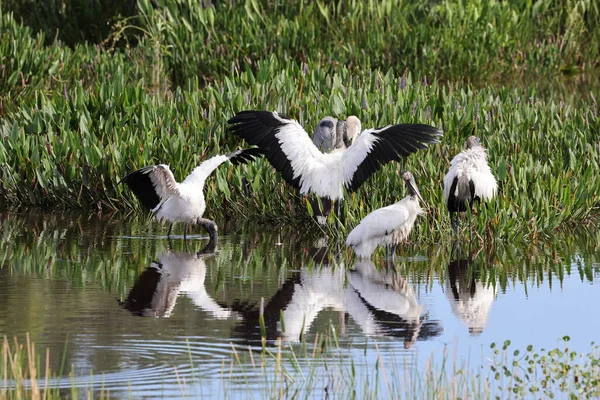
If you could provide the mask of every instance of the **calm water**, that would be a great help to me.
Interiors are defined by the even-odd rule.
[[[337,367],[354,364],[359,374],[375,365],[379,353],[384,361],[405,365],[416,363],[421,369],[430,355],[440,359],[445,348],[476,366],[489,355],[489,343],[511,339],[514,348],[556,346],[558,338],[569,334],[574,350],[587,351],[600,332],[598,232],[586,232],[521,249],[510,243],[497,243],[492,247],[453,249],[452,243],[423,246],[414,243],[398,251],[395,270],[383,268],[383,260],[357,262],[346,250],[313,234],[301,235],[283,227],[224,226],[219,220],[220,233],[216,252],[202,251],[207,242],[200,234],[193,237],[186,250],[181,239],[165,240],[166,229],[151,220],[124,222],[118,217],[29,214],[23,215],[0,214],[0,335],[15,336],[23,343],[27,332],[40,349],[50,348],[52,370],[61,375],[52,384],[63,387],[104,388],[114,397],[195,396],[222,398],[250,394],[255,398],[269,393],[269,373],[250,368],[249,348],[258,360],[261,347],[260,311],[262,302],[268,351],[276,352],[277,338],[283,339],[284,352],[293,347],[301,365],[308,365],[317,339],[336,331],[339,343]],[[328,384],[311,383],[317,398],[323,397]],[[234,350],[240,354],[241,363],[232,363]]]

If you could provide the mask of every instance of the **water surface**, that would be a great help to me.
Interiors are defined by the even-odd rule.
[[[338,339],[338,367],[354,365],[359,376],[379,360],[422,368],[429,356],[440,358],[448,347],[456,357],[477,365],[489,355],[489,344],[510,339],[515,348],[556,346],[558,337],[570,335],[572,349],[587,352],[600,327],[599,292],[598,232],[562,236],[522,248],[510,243],[457,245],[450,243],[427,245],[413,243],[398,250],[394,265],[386,267],[382,256],[370,261],[355,260],[349,251],[315,232],[299,233],[287,228],[219,223],[221,233],[216,249],[206,248],[207,241],[201,233],[193,235],[186,248],[182,239],[166,240],[166,228],[151,220],[123,221],[123,217],[54,215],[33,212],[20,215],[0,214],[0,334],[24,340],[26,332],[41,350],[49,347],[55,386],[111,391],[111,397],[234,397],[238,394],[267,395],[273,386],[268,372],[243,367],[250,364],[249,349],[260,359],[264,332],[268,351],[276,352],[280,340],[285,352],[293,349],[302,365],[324,346],[323,337]],[[335,386],[309,382],[305,386],[321,398],[325,390],[336,390]],[[232,364],[236,351],[241,362]],[[261,309],[265,322],[261,330]]]

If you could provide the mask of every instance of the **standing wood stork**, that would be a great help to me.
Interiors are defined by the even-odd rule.
[[[204,161],[197,167],[180,183],[176,181],[168,165],[163,164],[148,166],[132,172],[120,181],[126,183],[144,207],[154,213],[159,221],[166,220],[171,222],[167,236],[170,236],[174,222],[185,222],[184,239],[187,238],[187,231],[189,223],[194,223],[204,226],[210,236],[211,240],[216,237],[217,227],[214,221],[202,218],[206,205],[203,190],[204,182],[216,168],[228,160],[235,165],[247,162],[262,154],[261,150],[257,148],[240,150],[224,155],[218,155]]]
[[[392,258],[398,243],[405,241],[408,237],[412,229],[417,216],[423,213],[418,201],[423,201],[413,176],[411,172],[406,171],[401,175],[408,188],[408,196],[396,203],[389,206],[378,209],[368,214],[350,233],[346,241],[346,245],[353,247],[355,254],[362,258],[369,258],[379,244],[386,246],[386,260],[388,257],[388,246],[393,245]]]
[[[301,194],[313,193],[320,197],[324,197],[333,200],[341,200],[344,196],[344,188],[350,191],[354,191],[383,165],[391,161],[398,161],[420,149],[426,148],[428,144],[438,143],[442,133],[437,127],[421,124],[403,124],[391,125],[381,128],[364,130],[348,148],[335,150],[324,154],[317,148],[301,125],[295,121],[275,112],[263,111],[241,111],[228,121],[229,131],[263,150],[268,160],[289,184],[300,189]]]
[[[450,163],[450,168],[444,179],[444,191],[446,204],[451,216],[452,226],[458,236],[459,222],[458,213],[463,212],[470,211],[473,202],[481,200],[489,201],[495,196],[497,189],[497,182],[491,171],[487,161],[487,150],[482,146],[479,138],[475,136],[470,136],[466,141],[466,149],[454,157]],[[469,212],[469,222],[471,218]]]

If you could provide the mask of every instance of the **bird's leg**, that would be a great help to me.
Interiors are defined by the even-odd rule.
[[[167,236],[167,238],[171,238],[170,237],[174,223],[175,222],[171,222],[171,224],[170,224]]]
[[[185,223],[184,234],[184,241],[187,240],[187,232],[189,223],[187,222]]]
[[[394,258],[394,256],[395,256],[398,245],[396,242],[392,247],[391,252],[391,257]]]
[[[458,213],[454,212],[450,214],[451,220],[451,224],[454,231],[457,237],[458,237],[459,233],[459,224],[460,222]]]
[[[468,210],[469,226],[469,243],[473,242],[472,241],[472,210],[470,205],[469,204]]]
[[[197,224],[201,225],[205,228],[209,235],[209,242],[206,246],[202,251],[203,254],[211,253],[215,251],[217,242],[218,233],[218,228],[215,222],[211,220],[203,218],[198,218]]]

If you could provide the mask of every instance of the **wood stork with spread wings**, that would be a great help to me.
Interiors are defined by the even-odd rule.
[[[411,172],[406,171],[401,175],[408,188],[409,195],[398,202],[389,206],[378,209],[368,214],[350,233],[346,241],[346,245],[352,247],[357,255],[362,258],[369,258],[379,244],[386,246],[386,260],[388,257],[388,247],[393,245],[392,252],[392,258],[398,243],[405,241],[408,237],[412,229],[417,216],[423,212],[419,204],[419,200],[423,201],[413,176]]]
[[[240,150],[224,155],[218,155],[204,161],[197,167],[180,183],[176,181],[168,165],[163,164],[148,166],[132,172],[120,181],[126,183],[144,207],[154,213],[159,221],[164,220],[171,222],[168,233],[169,238],[174,222],[185,222],[184,240],[187,236],[187,231],[189,223],[194,223],[204,226],[209,233],[211,240],[216,236],[217,227],[214,221],[202,218],[206,205],[203,190],[205,181],[217,167],[228,160],[235,165],[245,163],[263,154],[259,148],[249,148],[251,149]]]
[[[451,216],[452,226],[458,236],[459,221],[458,213],[469,211],[473,202],[481,200],[489,201],[495,196],[497,189],[497,183],[495,178],[492,173],[488,164],[488,158],[486,149],[482,146],[479,138],[475,136],[470,136],[466,141],[466,149],[454,157],[450,163],[450,168],[444,179],[444,191],[446,204]]]
[[[428,144],[438,143],[442,133],[437,127],[421,124],[403,124],[391,125],[381,128],[364,130],[348,148],[335,150],[324,154],[317,148],[301,125],[295,121],[275,112],[263,111],[241,111],[228,121],[231,132],[263,150],[268,160],[289,184],[300,189],[301,194],[313,193],[320,197],[336,200],[342,200],[344,196],[344,188],[350,191],[354,191],[383,165],[391,161],[398,161],[420,149],[426,148]]]

